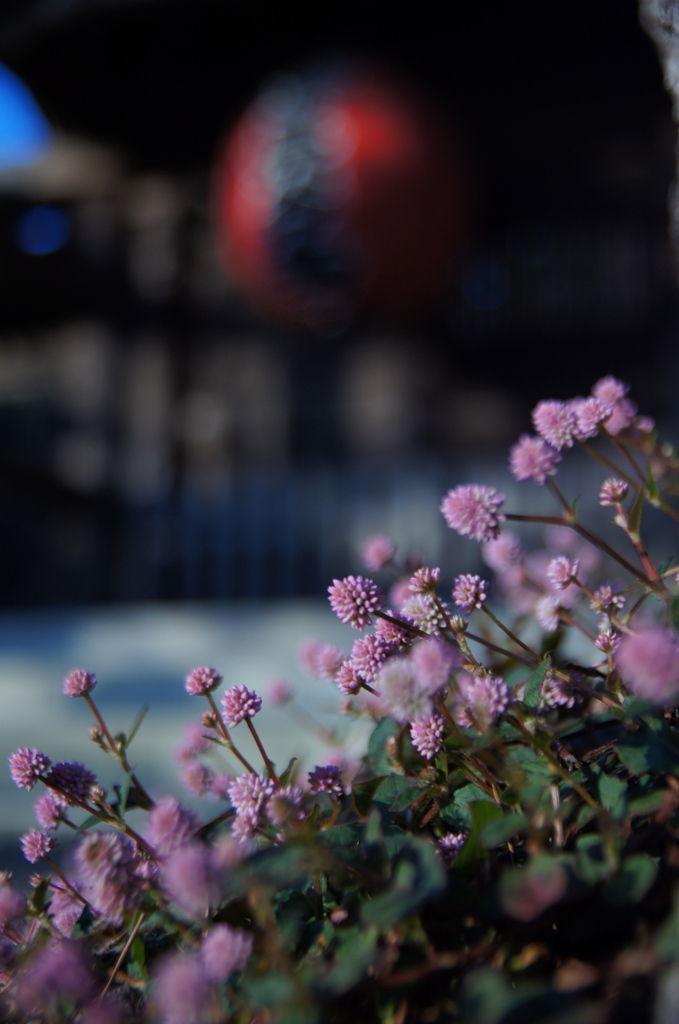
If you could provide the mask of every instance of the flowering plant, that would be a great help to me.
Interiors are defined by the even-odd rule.
[[[39,826],[20,838],[24,856],[39,867],[29,897],[16,890],[7,872],[0,879],[0,1012],[4,1021],[193,1024],[288,1024],[453,1021],[509,1024],[513,1021],[621,1022],[631,1018],[663,1024],[676,1016],[679,944],[679,903],[675,896],[679,858],[679,601],[676,565],[654,563],[641,536],[642,513],[648,507],[678,521],[679,458],[637,411],[621,382],[606,376],[587,398],[540,402],[532,413],[536,435],[523,435],[510,452],[510,472],[552,492],[554,515],[513,513],[498,490],[476,483],[455,485],[443,498],[440,509],[449,528],[476,542],[492,580],[471,572],[446,579],[440,567],[397,563],[395,543],[383,535],[369,538],[362,553],[367,570],[391,575],[389,594],[371,578],[349,576],[329,586],[330,605],[343,622],[361,632],[349,653],[315,642],[303,650],[303,665],[316,679],[336,682],[345,714],[372,718],[373,729],[360,767],[332,758],[301,777],[294,757],[283,771],[270,760],[255,723],[263,699],[242,685],[216,696],[223,679],[214,667],[194,668],[185,679],[186,692],[207,702],[179,752],[184,784],[194,795],[219,801],[217,813],[205,822],[172,796],[151,796],[128,760],[132,734],[112,734],[93,698],[95,674],[75,669],[64,681],[64,695],[85,701],[96,718],[91,739],[119,763],[123,779],[109,794],[81,763],[54,763],[38,749],[19,748],[8,758],[12,779],[22,789],[42,788],[34,808]],[[565,451],[578,445],[604,466],[598,498],[620,540],[595,532],[554,481]],[[546,529],[546,547],[527,551],[511,524],[536,523]],[[248,730],[262,763],[253,766],[233,737]],[[232,772],[217,770],[208,761],[215,749],[229,756]],[[55,853],[65,834],[73,837],[65,859]],[[292,699],[279,682],[274,699]]]

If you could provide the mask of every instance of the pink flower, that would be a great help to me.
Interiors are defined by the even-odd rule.
[[[361,555],[363,563],[369,571],[376,572],[382,569],[392,560],[396,550],[396,546],[390,538],[381,534],[376,534],[366,539],[361,548]]]
[[[546,400],[538,403],[532,412],[532,422],[537,433],[554,449],[558,452],[565,447],[573,447],[573,436],[577,426],[576,417],[572,410],[566,403],[554,400]]]
[[[535,616],[538,623],[545,632],[550,633],[556,632],[560,624],[560,618],[559,614],[560,604],[558,599],[554,595],[546,594],[539,598],[535,606]]]
[[[403,614],[419,629],[426,633],[436,636],[444,633],[449,627],[444,613],[447,609],[446,603],[440,599],[436,599],[432,593],[418,593],[411,596],[403,605]]]
[[[571,560],[567,556],[561,555],[551,560],[547,569],[547,577],[555,591],[560,591],[564,590],[577,579],[579,567],[579,560]]]
[[[4,930],[7,925],[16,918],[23,914],[26,908],[26,901],[24,896],[18,892],[7,882],[0,884],[0,930]]]
[[[341,693],[346,696],[350,696],[359,692],[363,685],[364,680],[352,659],[348,659],[340,667],[337,673],[335,681]]]
[[[49,886],[50,900],[49,912],[54,926],[64,937],[69,937],[83,912],[84,904],[71,891],[53,883]],[[80,888],[82,894],[87,891],[81,883]]]
[[[332,609],[341,621],[359,630],[363,630],[372,623],[371,614],[382,608],[382,596],[378,587],[372,580],[357,576],[350,575],[341,580],[335,579],[328,589],[330,605]]]
[[[592,388],[592,394],[611,410],[629,391],[629,386],[611,375],[607,375],[596,382]]]
[[[184,740],[180,747],[175,751],[175,757],[180,763],[192,760],[200,754],[209,750],[212,744],[206,733],[206,728],[200,723],[190,723],[186,728],[184,734]]]
[[[593,591],[592,598],[590,605],[593,611],[609,616],[614,614],[623,609],[626,601],[626,597],[623,593],[614,591],[611,582],[606,582]]]
[[[259,828],[265,823],[263,815],[266,803],[273,793],[275,789],[274,783],[270,779],[254,774],[242,774],[232,781],[228,788],[228,795],[231,803],[237,812],[236,817],[232,825],[232,833],[240,842],[245,842],[253,838]]]
[[[221,895],[221,879],[212,862],[210,849],[202,843],[190,842],[174,849],[162,865],[160,875],[162,885],[176,905],[189,916],[197,920],[206,917],[211,907],[218,903]]]
[[[491,540],[498,536],[501,524],[506,520],[500,509],[506,498],[493,488],[477,484],[458,485],[460,486],[448,491],[441,504],[440,509],[448,526],[462,535],[483,542]]]
[[[190,695],[203,695],[215,689],[222,681],[222,677],[215,668],[205,666],[192,669],[185,678],[185,686],[186,692]]]
[[[593,396],[586,398],[575,398],[568,403],[571,410],[575,416],[576,424],[573,434],[577,440],[584,441],[597,436],[602,423],[610,414],[610,409],[600,400]]]
[[[410,597],[411,593],[408,580],[404,579],[399,579],[391,587],[389,593],[389,602],[399,613],[402,609],[403,605]]]
[[[192,811],[181,807],[174,796],[166,796],[156,802],[149,814],[144,833],[144,837],[154,849],[159,857],[163,857],[179,846],[192,840],[195,834],[201,827],[200,821]]]
[[[412,594],[423,594],[433,592],[440,581],[441,570],[437,567],[431,568],[421,568],[415,571],[408,584]]]
[[[494,720],[506,711],[510,701],[510,691],[502,678],[491,675],[475,676],[463,672],[458,675],[456,701],[454,716],[458,724],[467,727],[473,727],[482,732],[486,732]]]
[[[234,929],[225,924],[217,924],[210,928],[202,940],[201,953],[206,975],[212,981],[216,983],[224,979],[234,971],[243,971],[252,952],[253,939],[250,934],[240,929]]]
[[[578,687],[575,680],[566,680],[549,673],[544,682],[541,693],[541,708],[548,708],[563,707],[570,708],[584,701],[584,694]]]
[[[52,766],[47,777],[48,784],[55,789],[70,802],[76,802],[85,800],[89,797],[93,786],[97,784],[96,776],[83,765],[77,762],[60,762]]]
[[[87,954],[82,943],[63,940],[55,945],[41,948],[32,958],[27,969],[21,975],[17,996],[20,1005],[26,1012],[36,1007],[47,1008],[54,999],[63,998],[80,1002],[90,996],[93,986],[93,981],[89,968]]]
[[[607,654],[613,653],[620,644],[622,638],[621,634],[610,628],[600,632],[595,639],[594,642],[598,649]]]
[[[11,776],[17,787],[31,790],[38,780],[47,770],[51,763],[48,756],[34,748],[20,748],[10,755],[8,759]]]
[[[378,619],[375,626],[375,634],[385,641],[389,645],[396,648],[405,648],[410,646],[413,641],[413,636],[406,620],[401,615],[396,615],[390,608],[384,613],[397,621],[391,622],[383,618]],[[407,599],[410,598],[409,590]]]
[[[154,1001],[160,1024],[203,1024],[208,1018],[211,990],[210,982],[205,970],[203,958],[200,954],[188,953],[171,953],[163,958],[155,970],[154,979]]]
[[[432,698],[438,687],[433,684],[435,680],[416,674],[413,665],[407,657],[396,657],[387,661],[380,671],[375,684],[382,704],[387,714],[402,724],[430,716],[433,712]]]
[[[308,774],[309,785],[311,793],[319,793],[324,792],[336,799],[341,799],[344,793],[340,768],[332,764],[321,766],[316,766],[314,770]]]
[[[55,842],[53,837],[36,829],[31,829],[20,837],[20,843],[25,858],[31,863],[36,863],[43,858],[53,849]]]
[[[290,685],[283,679],[276,679],[271,682],[268,689],[267,696],[270,703],[273,707],[279,707],[287,703],[291,700],[293,695]]]
[[[88,900],[99,914],[115,925],[120,925],[126,912],[136,907],[143,896],[143,885],[135,873],[139,862],[136,844],[129,837],[117,832],[93,832],[82,839],[75,853],[75,859],[78,869],[78,877],[88,889]]]
[[[378,635],[374,634],[369,634],[356,640],[353,646],[351,656],[351,664],[359,677],[370,684],[374,681],[381,666],[390,654],[394,653],[394,648]]]
[[[222,696],[222,706],[224,719],[229,727],[233,727],[246,718],[251,718],[261,710],[262,700],[254,691],[250,691],[244,686],[234,686]]]
[[[97,682],[96,675],[83,669],[74,669],[63,679],[63,693],[68,696],[75,697],[83,696],[91,691],[95,686]]]
[[[450,865],[458,855],[464,845],[467,837],[464,832],[456,832],[455,831],[447,834],[437,840],[437,851],[445,866]]]
[[[640,629],[633,635],[624,636],[615,655],[615,663],[623,680],[634,694],[662,707],[675,699],[679,690],[679,645],[675,636],[659,625],[651,624]]]
[[[488,592],[488,583],[484,581],[477,575],[463,574],[455,578],[452,594],[455,604],[466,613],[470,613],[475,609],[480,609],[487,600]]]
[[[561,455],[541,438],[528,435],[522,435],[517,443],[510,449],[510,471],[515,478],[520,481],[531,479],[538,485],[544,485],[548,476],[554,475],[561,460]]]
[[[437,713],[425,718],[418,719],[411,724],[410,733],[413,744],[420,755],[427,760],[432,760],[441,748],[444,730],[444,719]]]
[[[460,657],[456,649],[436,638],[419,640],[412,648],[410,655],[410,663],[417,682],[429,693],[434,693],[448,684],[453,667],[460,663]]]
[[[629,491],[629,486],[625,481],[615,478],[608,478],[602,485],[599,494],[599,503],[603,506],[614,506],[619,504],[625,500]]]
[[[299,650],[299,660],[304,672],[312,678],[320,678],[332,681],[346,656],[342,650],[334,645],[314,641],[310,641],[303,644]]]
[[[616,435],[631,425],[637,411],[636,405],[625,397],[630,386],[609,375],[596,382],[592,389],[593,395],[601,401],[609,410],[609,415],[605,422],[605,429],[609,434]]]
[[[519,538],[514,534],[504,531],[500,536],[483,544],[481,548],[481,557],[486,564],[497,573],[500,578],[499,582],[505,588],[519,585],[522,581],[524,576],[523,561],[523,552]]]
[[[53,830],[57,828],[61,819],[61,813],[68,805],[68,801],[61,794],[48,790],[34,803],[34,811],[38,822],[42,829],[47,830]]]
[[[301,788],[291,785],[287,785],[276,790],[269,799],[266,805],[266,813],[268,818],[274,825],[281,827],[292,821],[302,821],[306,815],[304,804],[304,793]]]

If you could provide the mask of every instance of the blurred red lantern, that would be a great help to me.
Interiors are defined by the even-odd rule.
[[[322,331],[342,329],[358,311],[394,318],[408,317],[426,308],[444,289],[454,259],[467,240],[471,200],[465,148],[430,103],[371,67],[335,63],[278,79],[261,91],[231,131],[217,163],[214,189],[216,224],[229,275],[245,296],[266,314],[292,324]]]

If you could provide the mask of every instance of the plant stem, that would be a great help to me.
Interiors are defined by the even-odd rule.
[[[145,809],[149,809],[154,806],[154,802],[141,783],[136,775],[132,770],[124,751],[118,749],[112,736],[104,720],[90,694],[86,693],[84,697],[94,716],[109,746],[111,754],[117,759],[123,769],[130,774],[131,780],[139,793],[149,806]]]
[[[272,763],[267,754],[256,729],[254,726],[250,717],[246,716],[245,721],[263,759],[270,777],[278,787],[280,785],[280,781],[276,773]]]
[[[206,696],[217,721],[221,734],[225,741],[227,746],[235,757],[239,760],[250,774],[258,774],[252,766],[235,746],[227,728],[211,693],[207,691]]]

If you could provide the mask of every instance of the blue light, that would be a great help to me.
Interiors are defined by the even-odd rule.
[[[14,236],[17,247],[23,252],[32,255],[45,255],[56,251],[64,246],[70,236],[71,228],[69,219],[64,212],[54,207],[46,206],[36,206],[27,210],[17,218],[14,224]]]
[[[480,312],[492,312],[501,307],[508,298],[511,291],[511,283],[509,274],[507,269],[500,261],[493,257],[485,257],[477,260],[465,269],[462,280],[462,292],[467,303],[474,309]]]
[[[0,170],[30,164],[41,158],[52,140],[52,134],[48,123],[40,110],[31,93],[21,80],[0,63]]]

